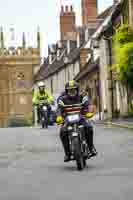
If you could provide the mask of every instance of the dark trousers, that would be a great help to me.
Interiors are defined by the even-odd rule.
[[[84,119],[82,119],[81,122],[82,125],[84,125],[84,128],[86,141],[88,145],[90,152],[91,150],[94,146],[93,141],[93,128],[91,124],[89,123],[91,122],[89,122]],[[60,130],[60,138],[62,142],[64,149],[66,155],[70,153],[69,139],[68,134],[63,126],[62,127]]]

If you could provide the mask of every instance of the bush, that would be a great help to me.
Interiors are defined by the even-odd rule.
[[[115,36],[114,37],[114,45],[116,56],[116,60],[115,65],[114,65],[117,72],[120,80],[127,85],[132,89],[133,89],[133,29],[128,25],[122,25],[116,32]]]
[[[15,116],[9,119],[8,122],[8,127],[27,127],[32,126],[33,122],[33,118],[31,113],[23,117],[15,117]]]
[[[123,24],[125,25],[121,25],[116,31],[116,33],[113,38],[115,42],[116,40],[117,44],[122,45],[126,43],[132,42],[133,40],[133,29],[127,24]]]
[[[26,114],[24,118],[25,118],[25,119],[29,125],[30,126],[34,125],[33,124],[33,113],[30,113]]]
[[[129,106],[129,116],[133,117],[133,105],[131,103]]]

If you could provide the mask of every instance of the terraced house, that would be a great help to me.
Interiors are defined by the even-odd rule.
[[[117,2],[115,0],[114,4],[111,9],[109,14],[101,25],[97,30],[93,36],[93,40],[95,40],[99,43],[100,53],[100,58],[99,62],[100,66],[100,79],[101,101],[101,110],[103,114],[103,119],[111,119],[115,117],[124,116],[128,116],[128,107],[129,109],[128,100],[128,93],[127,88],[118,78],[115,70],[111,68],[114,63],[115,65],[115,56],[113,38],[115,31],[120,25],[124,23],[129,23],[132,27],[132,14],[133,12],[131,11],[132,3],[130,0],[128,1],[121,0],[123,1]]]

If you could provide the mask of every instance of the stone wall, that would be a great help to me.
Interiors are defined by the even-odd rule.
[[[28,114],[32,112],[32,96],[33,74],[33,70],[34,66],[39,65],[40,65],[40,57],[38,49],[25,49],[25,51],[21,49],[21,52],[19,52],[20,47],[16,50],[12,49],[5,49],[1,51],[0,60],[0,127],[6,127],[9,119],[13,117],[17,117],[19,116],[23,117]]]

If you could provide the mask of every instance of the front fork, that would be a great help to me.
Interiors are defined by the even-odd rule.
[[[76,123],[73,128],[73,132],[69,135],[69,141],[70,149],[73,156],[74,154],[74,150],[73,139],[74,137],[78,137],[79,143],[81,148],[81,152],[85,155],[89,154],[88,153],[88,147],[86,141],[85,135],[84,128],[81,124],[78,129]]]

